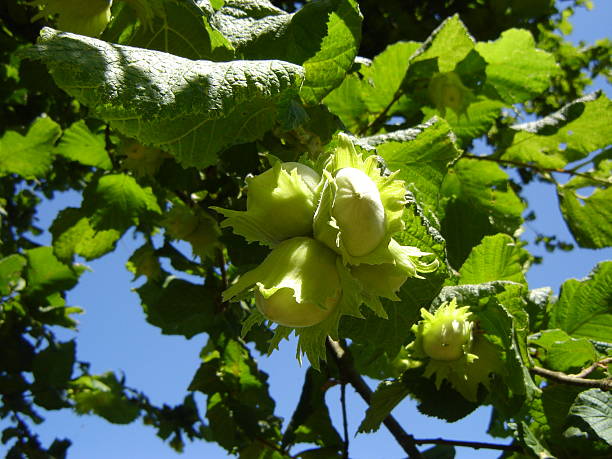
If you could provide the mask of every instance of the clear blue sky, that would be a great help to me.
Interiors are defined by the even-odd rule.
[[[131,275],[124,267],[128,258],[141,243],[128,234],[120,241],[116,252],[88,264],[93,270],[83,275],[80,284],[68,294],[68,303],[85,307],[86,313],[79,318],[78,358],[92,363],[91,372],[120,371],[125,373],[128,385],[144,391],[154,403],[177,404],[184,396],[188,385],[199,364],[198,355],[207,338],[201,335],[188,340],[181,337],[165,336],[146,322],[137,295],[130,290],[138,285],[131,282]],[[177,455],[155,435],[154,431],[138,421],[128,426],[115,426],[95,416],[78,416],[66,411],[45,413],[46,422],[37,428],[44,443],[48,444],[56,437],[68,437],[74,442],[68,453],[71,459],[148,458],[223,458],[228,456],[219,446],[202,442],[188,444],[183,455]],[[421,415],[409,400],[396,408],[393,414],[408,432],[418,437],[439,437],[480,441],[493,441],[485,434],[491,410],[483,408],[461,421],[451,424]],[[544,263],[533,267],[528,274],[531,289],[549,285],[557,292],[561,282],[569,277],[585,277],[597,262],[612,258],[612,250],[580,250],[549,254],[541,247],[531,247],[532,253],[544,256]],[[277,413],[288,421],[299,398],[305,366],[300,368],[294,357],[296,344],[284,342],[271,357],[258,357],[261,368],[270,374],[271,393],[277,401]],[[531,225],[543,233],[557,234],[562,240],[572,240],[559,212],[555,193],[551,186],[535,184],[527,187],[525,194],[539,218]],[[590,43],[609,34],[609,25],[612,18],[612,2],[598,0],[592,13],[580,9],[574,17],[575,29],[570,39],[575,42],[581,40]],[[406,456],[384,427],[378,433],[351,437],[351,458],[356,459],[400,459]],[[47,228],[58,211],[66,207],[80,205],[80,196],[68,194],[44,205],[39,217],[39,226]],[[349,427],[352,436],[363,416],[366,406],[348,387]],[[457,448],[457,458],[497,458],[498,452]],[[337,426],[340,431],[339,390],[332,387],[327,396]],[[204,396],[197,395],[197,400],[204,416]],[[527,228],[524,238],[532,242],[534,233]],[[596,86],[610,92],[603,81],[598,81]],[[73,334],[62,332],[61,337],[72,338]],[[42,242],[49,243],[50,237],[47,232]]]

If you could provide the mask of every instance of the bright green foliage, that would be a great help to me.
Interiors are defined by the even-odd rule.
[[[595,93],[575,101],[547,117],[540,120],[511,127],[516,133],[511,144],[503,154],[502,158],[527,163],[533,163],[544,168],[563,168],[569,163],[582,159],[597,150],[608,146],[610,142],[612,116],[610,114],[612,103],[605,95]]]
[[[38,119],[31,125],[26,137],[14,131],[7,131],[0,140],[0,175],[17,174],[25,178],[41,177],[48,173],[53,159],[53,144],[59,137],[61,133],[60,127],[51,119],[43,117]]]
[[[94,228],[100,230],[116,228],[124,230],[133,224],[137,224],[151,214],[161,213],[157,200],[149,187],[142,188],[133,177],[123,174],[112,174],[103,176],[95,182],[85,191],[83,206],[90,213],[91,222]]]
[[[405,397],[418,401],[418,411],[453,423],[484,405],[494,408],[490,434],[514,438],[508,457],[608,458],[611,438],[609,385],[612,342],[612,261],[601,261],[587,279],[564,281],[557,299],[550,287],[529,290],[526,274],[535,257],[528,242],[534,213],[524,191],[534,179],[557,191],[560,211],[579,247],[608,248],[611,244],[611,105],[604,93],[584,94],[584,88],[610,67],[610,41],[575,46],[564,40],[574,8],[591,2],[575,0],[563,11],[559,2],[483,1],[265,0],[125,0],[88,2],[7,0],[0,4],[0,418],[8,457],[66,457],[70,439],[41,443],[33,427],[43,421],[38,408],[96,415],[118,425],[140,420],[178,452],[190,441],[213,441],[238,458],[338,458],[356,455],[337,423],[329,388],[337,384],[360,386],[358,374],[380,381],[358,431],[374,432]],[[200,365],[179,404],[157,406],[115,372],[91,375],[89,363],[79,360],[77,313],[66,292],[76,286],[87,262],[122,249],[122,236],[136,237],[139,246],[127,261],[146,320],[162,333],[201,341]],[[297,360],[310,364],[295,411],[285,428],[258,362],[293,334],[297,337]],[[83,198],[81,204],[59,209],[48,228],[40,205],[65,193]],[[454,449],[438,447],[421,452],[424,457],[452,457]],[[551,250],[570,247],[548,234],[536,236]],[[405,453],[416,456],[409,429]],[[69,330],[71,338],[58,339],[58,326]],[[286,384],[300,384],[286,367]],[[49,232],[53,244],[40,245]]]
[[[524,30],[511,29],[502,33],[499,39],[493,42],[477,44],[476,49],[489,65],[486,66],[487,83],[492,86],[504,102],[512,104],[525,101],[541,93],[549,86],[551,77],[557,73],[557,66],[554,58],[551,54],[535,48],[535,44],[531,34]]]
[[[97,258],[113,250],[117,241],[121,237],[121,232],[115,229],[110,229],[98,231],[93,229],[89,220],[80,209],[70,208],[66,208],[59,213],[49,229],[53,237],[53,250],[56,257],[64,262],[73,260],[74,255],[79,255],[88,260]]]
[[[42,6],[43,10],[32,19],[35,20],[49,15],[53,16],[57,16],[57,25],[62,30],[89,36],[97,36],[104,30],[110,20],[112,0],[89,0],[85,6],[78,0],[35,0],[32,5]]]
[[[608,261],[600,264],[596,267],[589,277],[582,281],[574,279],[567,280],[562,286],[559,301],[552,308],[548,325],[551,328],[560,328],[573,337],[578,337],[607,342],[612,332],[612,293],[609,288],[612,275],[612,262]]]
[[[108,154],[105,148],[105,140],[102,132],[93,133],[82,119],[63,132],[61,139],[56,149],[56,153],[87,166],[93,166],[98,168],[107,170],[113,168]]]

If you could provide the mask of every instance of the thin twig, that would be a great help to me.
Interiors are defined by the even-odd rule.
[[[612,357],[608,357],[594,363],[580,372],[576,374],[572,374],[568,376],[570,376],[578,378],[584,378],[597,369],[606,365],[612,362]]]
[[[562,372],[550,370],[536,366],[529,369],[534,374],[544,377],[549,380],[555,382],[583,387],[598,388],[605,391],[612,390],[612,379],[608,378],[602,379],[587,379],[567,374]]]
[[[348,425],[346,403],[346,383],[347,382],[343,381],[340,388],[340,397],[342,410],[344,438],[344,444],[343,459],[349,459],[349,444]]]
[[[540,172],[544,172],[553,173],[551,172],[561,173],[578,176],[606,185],[611,185],[611,182],[595,178],[585,173],[577,172],[573,169],[551,168],[544,167],[533,164],[518,161],[495,158],[490,156],[481,156],[469,154],[465,154],[461,157],[466,158],[495,162],[504,165],[511,165],[519,167],[534,169]]]
[[[352,365],[350,357],[346,351],[341,347],[339,343],[328,337],[326,342],[327,348],[331,353],[345,379],[349,382],[368,405],[371,403],[372,391],[361,376]],[[423,457],[416,447],[413,436],[408,434],[392,415],[388,415],[383,422],[398,443],[411,458],[417,458],[421,459]]]
[[[508,445],[468,441],[450,440],[439,438],[437,439],[414,439],[415,443],[421,445],[426,444],[449,445],[463,447],[467,447],[475,449],[488,449],[508,451],[522,451],[522,448],[518,445]]]
[[[391,108],[400,98],[403,92],[399,87],[392,99],[389,103],[377,117],[370,123],[362,129],[359,130],[358,134],[361,136],[365,135],[368,131],[373,130],[373,134],[375,132],[374,127],[378,128],[378,125],[383,123],[386,117],[388,112]]]

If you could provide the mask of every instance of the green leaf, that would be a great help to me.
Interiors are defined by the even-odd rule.
[[[423,45],[420,50],[415,53],[411,60],[410,64],[431,59],[437,59],[437,64],[439,72],[449,72],[454,70],[456,65],[466,57],[474,47],[475,42],[457,13],[455,15],[447,19],[434,31]]]
[[[490,99],[481,95],[477,95],[470,103],[465,112],[458,115],[452,110],[446,110],[444,118],[449,124],[453,132],[457,137],[461,145],[469,145],[470,141],[487,133],[495,121],[500,116],[500,111],[504,104],[499,101]],[[438,113],[437,109],[426,107],[421,108],[426,118],[433,116]]]
[[[373,394],[365,416],[359,427],[358,432],[366,433],[375,431],[379,429],[380,425],[391,412],[404,398],[410,394],[408,387],[400,380],[396,381],[385,381],[381,382]]]
[[[469,256],[460,269],[460,284],[478,284],[500,280],[511,281],[527,285],[523,271],[523,262],[527,252],[520,248],[511,236],[503,234],[498,234],[493,236],[486,236],[479,245],[473,248]]]
[[[325,395],[329,378],[324,369],[320,372],[311,368],[307,369],[300,399],[283,436],[282,447],[287,449],[287,446],[299,443],[312,443],[322,446],[339,449],[343,443],[340,436],[334,427],[330,417],[328,408],[325,402]]]
[[[421,44],[417,42],[398,42],[390,45],[382,52],[374,58],[371,65],[362,67],[361,71],[363,78],[361,81],[361,96],[368,110],[372,113],[381,113],[393,102],[406,74],[409,64],[409,59],[420,46]]]
[[[467,400],[446,381],[442,383],[438,390],[433,379],[423,377],[423,368],[408,369],[403,375],[401,380],[407,387],[411,395],[414,399],[419,401],[418,410],[422,413],[428,416],[433,416],[450,422],[454,422],[466,416],[478,408],[478,404]],[[444,399],[444,403],[439,402]]]
[[[56,153],[87,166],[92,166],[107,170],[112,168],[112,164],[109,156],[106,150],[104,134],[102,129],[95,133],[89,129],[84,120],[79,120],[70,126],[63,134],[59,144],[56,148]]]
[[[352,73],[347,75],[340,86],[325,97],[324,102],[331,112],[338,116],[344,124],[347,130],[351,132],[359,132],[367,125],[368,119],[368,111],[365,102],[361,96],[363,88],[363,83],[357,75]]]
[[[561,330],[556,329],[554,330],[545,330],[539,334],[536,338],[531,340],[530,344],[540,346],[544,352],[542,356],[538,350],[538,358],[542,361],[546,362],[547,368],[568,373],[576,373],[581,369],[597,360],[598,356],[592,343],[584,338],[574,339]]]
[[[612,283],[612,261],[607,261],[599,264],[587,278],[581,281],[574,279],[569,279],[562,285],[559,300],[551,309],[548,328],[558,328],[565,331],[572,336],[607,342],[611,341],[612,333],[612,291],[610,287]]]
[[[53,237],[53,250],[58,259],[66,263],[72,261],[75,255],[79,255],[88,260],[96,259],[113,250],[122,233],[115,229],[97,231],[93,229],[88,218],[83,213],[81,209],[71,208],[67,208],[59,212],[49,229]]]
[[[302,83],[303,71],[301,67],[281,61],[237,61],[218,63],[206,61],[192,61],[156,51],[114,45],[98,40],[44,28],[38,45],[23,52],[26,57],[41,60],[48,66],[58,86],[90,108],[91,115],[100,118],[125,135],[138,139],[141,143],[156,146],[175,155],[183,165],[203,167],[215,163],[217,153],[227,147],[261,138],[273,125],[277,118],[277,105],[282,97],[294,93]]]
[[[36,383],[41,386],[63,387],[71,377],[75,360],[76,350],[76,344],[74,340],[62,343],[52,344],[37,354],[33,362],[33,373]]]
[[[250,59],[279,59],[303,66],[305,70],[305,81],[299,93],[308,104],[316,104],[342,82],[356,55],[361,37],[361,24],[362,18],[356,0],[325,0],[305,3],[295,14],[288,14],[274,7],[270,2],[260,0],[252,2],[243,2],[222,7],[214,16],[215,24],[234,46],[238,54]]]
[[[608,443],[608,445],[612,445],[612,394],[596,389],[590,389],[590,390],[580,393],[570,409],[569,414],[575,416],[579,417],[587,423],[599,437]]]
[[[27,250],[24,253],[28,261],[28,265],[25,272],[26,274],[27,290],[28,294],[47,294],[62,290],[69,290],[77,284],[80,272],[75,270],[61,262],[55,257],[52,247],[38,247],[38,248]]]
[[[111,174],[100,177],[97,181],[92,182],[84,192],[83,209],[88,216],[90,223],[95,230],[115,230],[122,233],[132,225],[138,225],[140,220],[154,214],[161,214],[161,210],[150,187],[142,188],[134,178],[125,174]]]
[[[148,322],[160,328],[163,334],[176,335],[182,335],[189,338],[218,326],[217,320],[223,320],[215,315],[215,292],[208,288],[193,284],[187,281],[170,277],[163,286],[153,282],[148,282],[136,290],[141,299],[143,308]]]
[[[526,30],[510,29],[503,32],[498,40],[491,42],[479,42],[475,48],[488,64],[486,68],[487,83],[492,85],[504,101],[510,104],[519,103],[527,100],[540,94],[550,86],[551,77],[558,73],[558,68],[553,55],[540,49],[535,48],[535,42],[530,32]]]
[[[527,163],[534,163],[539,166],[547,168],[563,168],[569,163],[586,157],[592,152],[605,147],[609,145],[612,134],[612,103],[606,96],[600,93],[594,93],[576,100],[565,106],[558,111],[540,120],[519,125],[511,126],[515,133],[511,144],[502,155],[502,159]]]
[[[412,192],[418,201],[424,205],[428,217],[437,212],[439,208],[441,196],[440,189],[448,170],[449,165],[459,157],[460,153],[447,121],[434,117],[424,124],[411,129],[359,139],[358,145],[375,147],[378,153],[385,161],[387,167],[392,171],[399,171],[397,178],[404,180],[408,189]]]
[[[426,459],[454,459],[456,454],[455,447],[451,445],[436,445],[426,450],[421,452],[422,456]]]
[[[567,341],[559,343],[555,343],[549,348],[546,361],[547,367],[551,369],[568,373],[578,372],[581,369],[597,360],[597,354],[591,342],[586,339],[583,338],[579,339],[571,339]]]
[[[0,260],[0,294],[5,296],[16,290],[23,288],[23,284],[24,282],[21,276],[23,269],[27,265],[27,260],[19,254],[13,254],[1,259]]]
[[[216,442],[229,451],[239,451],[264,438],[276,445],[281,439],[280,432],[281,420],[274,415],[274,402],[268,392],[267,375],[259,370],[248,349],[236,340],[222,340],[216,349],[211,340],[202,354],[203,363],[197,371],[189,387],[191,391],[200,391],[208,396],[207,413],[210,428]]]
[[[522,222],[522,215],[525,205],[515,193],[509,185],[508,176],[499,166],[491,162],[468,158],[462,158],[449,170],[442,187],[442,194],[448,198],[442,225],[442,234],[447,241],[448,256],[452,266],[457,267],[461,266],[474,246],[480,243],[484,236],[501,232],[512,235]]]
[[[131,400],[126,396],[123,383],[118,380],[115,374],[110,371],[101,375],[89,376],[83,376],[72,382],[72,397],[76,404],[75,411],[79,414],[95,414],[114,424],[128,424],[134,421],[140,415],[140,408],[137,402]]]
[[[61,134],[61,127],[48,117],[41,117],[34,120],[25,136],[13,131],[7,131],[0,139],[0,176],[11,174],[17,174],[27,179],[44,177],[49,172],[53,158],[53,146]]]
[[[142,8],[136,10],[124,6],[114,13],[114,18],[104,36],[107,41],[125,45],[161,51],[194,60],[203,59],[217,61],[227,61],[232,59],[234,50],[228,40],[216,29],[210,23],[210,15],[193,0],[149,0],[137,2]]]
[[[587,248],[602,248],[612,246],[612,208],[610,204],[612,200],[612,186],[604,189],[596,188],[589,197],[581,197],[574,189],[557,186],[557,193],[562,214],[574,238],[580,247]]]

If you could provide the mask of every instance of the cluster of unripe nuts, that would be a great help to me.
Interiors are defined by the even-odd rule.
[[[339,134],[335,151],[320,165],[320,172],[304,164],[293,162],[277,162],[272,168],[257,176],[247,178],[247,210],[243,211],[214,208],[227,218],[221,224],[250,241],[256,241],[271,248],[271,252],[259,266],[243,275],[224,294],[225,299],[232,299],[247,291],[253,291],[257,308],[267,319],[287,327],[305,327],[318,324],[338,311],[345,297],[343,293],[346,275],[371,294],[397,300],[396,293],[408,277],[435,270],[438,262],[425,263],[418,259],[429,254],[412,247],[403,247],[391,237],[403,228],[402,216],[405,204],[405,184],[392,176],[383,176],[374,155],[362,158],[348,136]]]

